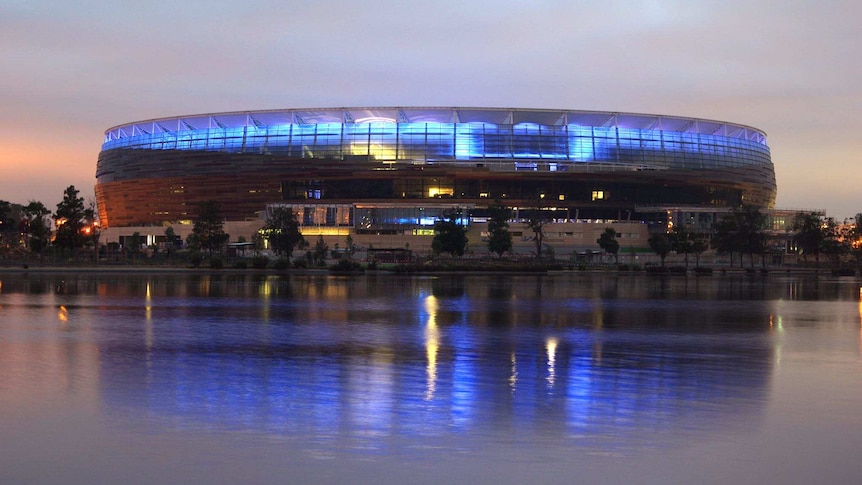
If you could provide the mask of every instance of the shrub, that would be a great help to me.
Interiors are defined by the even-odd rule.
[[[277,259],[274,264],[274,268],[281,271],[284,270],[288,269],[290,264],[289,259],[285,258],[282,257]]]
[[[340,259],[338,262],[329,267],[330,271],[345,272],[355,272],[362,271],[361,265],[357,262],[351,261],[344,259]]]
[[[220,258],[214,257],[209,260],[209,265],[211,269],[221,269],[225,266],[223,262]]]
[[[236,269],[246,269],[248,265],[246,261],[244,260],[236,260],[238,261],[234,262],[233,267]]]
[[[255,256],[252,260],[252,267],[256,269],[266,269],[269,263],[269,257],[261,255],[259,256]]]
[[[669,271],[668,267],[655,265],[649,265],[645,267],[647,273],[652,274],[661,274],[668,273]]]
[[[192,267],[197,268],[199,267],[203,260],[203,255],[199,252],[192,252],[189,257],[189,261],[192,266]]]

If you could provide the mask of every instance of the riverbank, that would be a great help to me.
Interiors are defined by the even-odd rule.
[[[404,267],[396,265],[382,266],[375,269],[366,268],[360,271],[339,271],[329,267],[319,268],[293,268],[287,269],[265,268],[218,268],[171,265],[49,264],[20,264],[18,265],[0,265],[0,273],[111,273],[144,274],[149,273],[172,274],[259,274],[263,275],[306,274],[332,274],[336,275],[355,274],[491,274],[500,273],[541,274],[563,274],[593,272],[627,274],[647,274],[659,276],[673,276],[706,277],[730,274],[735,275],[747,274],[765,276],[771,274],[804,274],[853,277],[857,274],[839,274],[829,268],[821,268],[790,266],[755,267],[702,267],[697,271],[695,267],[683,268],[675,267],[666,271],[647,271],[641,268],[633,269],[626,267],[603,266],[566,268],[562,267],[553,267],[540,268],[534,265],[527,267],[488,267],[454,268],[446,266]]]

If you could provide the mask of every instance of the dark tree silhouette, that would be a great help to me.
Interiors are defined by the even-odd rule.
[[[617,233],[613,228],[607,227],[597,240],[600,248],[609,254],[613,255],[615,263],[618,263],[618,255],[620,247],[617,237]]]
[[[466,237],[467,229],[457,222],[457,214],[453,211],[448,211],[443,215],[443,219],[437,221],[434,227],[435,235],[432,241],[432,251],[435,253],[448,253],[454,256],[462,256],[466,249],[468,238]]]
[[[196,242],[202,249],[206,249],[211,256],[215,252],[220,251],[229,239],[229,235],[225,233],[223,229],[224,223],[224,217],[221,212],[219,203],[215,201],[206,201],[199,204],[199,212],[193,228],[192,233]]]
[[[277,255],[285,255],[290,257],[294,249],[299,246],[304,239],[300,231],[300,226],[295,213],[292,209],[284,207],[276,207],[269,216],[263,229],[269,241],[270,245]]]
[[[667,234],[662,233],[658,233],[648,239],[648,243],[651,249],[660,257],[661,265],[664,266],[666,257],[672,250],[671,242]]]
[[[488,222],[488,230],[489,234],[488,243],[488,248],[490,252],[495,253],[500,257],[505,253],[511,250],[512,246],[512,236],[508,229],[509,226],[508,221],[511,215],[511,211],[503,205],[499,199],[494,201],[488,208],[489,217]]]
[[[57,225],[56,233],[54,243],[59,247],[70,250],[83,246],[85,239],[85,235],[81,232],[85,226],[87,214],[84,205],[84,199],[78,196],[79,191],[71,184],[64,192],[63,200],[57,205],[57,209],[54,215]]]

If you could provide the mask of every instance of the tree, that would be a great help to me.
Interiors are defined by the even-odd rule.
[[[165,234],[166,241],[165,245],[168,250],[176,246],[177,238],[175,231],[172,226],[167,226],[164,231],[164,236]]]
[[[533,232],[533,239],[536,245],[536,256],[540,259],[542,256],[542,251],[545,234],[544,233],[544,226],[551,222],[550,214],[546,211],[536,209],[528,220],[528,226]]]
[[[84,226],[82,230],[85,246],[91,246],[93,251],[93,259],[94,263],[98,262],[98,256],[100,233],[100,228],[97,219],[97,212],[95,200],[90,199],[84,211]]]
[[[167,226],[164,231],[165,241],[165,251],[168,259],[170,259],[172,251],[177,245],[177,237],[175,231],[172,226]]]
[[[769,218],[756,206],[747,205],[733,209],[713,225],[714,234],[712,241],[713,245],[720,254],[731,253],[731,267],[733,263],[733,253],[738,251],[741,255],[749,254],[752,268],[754,264],[754,256],[758,254],[763,257],[768,247],[768,235],[766,231]],[[742,265],[742,257],[739,264]],[[765,257],[763,261],[765,265]]]
[[[695,254],[696,260],[696,267],[699,267],[699,261],[700,257],[705,251],[709,249],[709,244],[708,240],[703,237],[699,237],[694,239],[692,245],[692,253]]]
[[[315,245],[313,252],[312,252],[315,263],[321,267],[324,263],[328,250],[328,246],[323,239],[322,235],[318,235],[318,238]]]
[[[501,201],[498,199],[488,207],[488,230],[489,234],[488,243],[488,248],[490,252],[495,253],[500,257],[505,253],[511,250],[513,244],[511,234],[508,229],[509,226],[508,221],[512,212],[503,205]]]
[[[850,246],[849,250],[853,257],[855,258],[857,267],[862,266],[862,213],[858,213],[854,218],[853,222],[844,226],[848,228],[845,239],[849,241]]]
[[[264,245],[265,237],[261,234],[261,230],[252,234],[252,240],[254,253],[256,256],[259,255],[260,251],[264,249]]]
[[[215,201],[206,201],[199,204],[198,218],[195,221],[192,233],[202,249],[206,249],[211,256],[215,251],[219,251],[229,239],[229,235],[224,232],[223,228],[224,222],[224,218],[221,212],[219,203]]]
[[[754,256],[757,254],[761,255],[762,261],[765,266],[765,260],[764,256],[768,247],[768,236],[766,229],[768,222],[768,217],[755,206],[747,205],[732,211],[732,215],[737,219],[738,234],[741,242],[741,250],[743,254],[748,253],[750,256],[751,267],[754,268]]]
[[[28,204],[22,208],[24,219],[21,224],[28,249],[33,252],[38,252],[41,256],[50,239],[51,232],[46,217],[51,213],[42,202],[31,200]]]
[[[57,209],[54,215],[57,226],[55,238],[55,244],[62,248],[70,250],[83,246],[85,239],[83,232],[86,223],[87,213],[85,212],[84,201],[83,197],[78,197],[78,190],[71,184],[64,192],[63,200],[57,205]]]
[[[847,237],[847,233],[843,233],[841,226],[831,216],[824,220],[822,227],[823,239],[821,245],[821,251],[831,258],[833,267],[838,268],[841,266],[841,261],[845,255],[851,251],[850,244],[851,238]]]
[[[12,204],[9,202],[4,200],[0,200],[0,233],[5,233],[11,225],[9,220],[11,215]]]
[[[807,263],[809,254],[815,255],[815,261],[819,264],[819,257],[824,241],[823,221],[820,215],[814,212],[800,212],[795,215],[791,228],[793,232],[793,239],[798,249]]]
[[[11,247],[17,245],[19,232],[20,206],[0,199],[0,243],[4,246]]]
[[[671,244],[672,250],[678,254],[684,254],[684,259],[685,267],[688,268],[689,259],[688,255],[694,252],[694,234],[687,230],[685,226],[680,225],[674,227],[668,236]]]
[[[466,237],[467,229],[457,222],[457,212],[449,210],[445,212],[442,219],[438,220],[435,224],[434,228],[435,234],[432,243],[432,251],[437,254],[442,253],[448,253],[454,256],[463,256],[469,239]]]
[[[597,240],[597,242],[602,250],[609,254],[613,255],[615,263],[618,263],[618,254],[620,247],[620,245],[617,239],[617,233],[613,228],[607,227]]]
[[[277,255],[285,255],[290,258],[294,249],[299,246],[304,239],[300,231],[300,226],[296,214],[292,209],[285,207],[276,207],[271,213],[267,220],[263,230],[269,241],[270,246]]]
[[[660,258],[661,262],[661,266],[665,266],[665,259],[672,250],[671,242],[666,233],[658,233],[648,239],[648,243],[650,247]]]
[[[349,261],[352,257],[356,249],[352,236],[348,233],[345,240],[345,252],[347,255]]]
[[[129,236],[125,237],[125,251],[131,258],[133,260],[140,254],[142,245],[145,243],[145,238],[141,236],[140,232],[135,231]]]
[[[713,224],[713,235],[711,243],[719,254],[730,254],[730,266],[733,267],[733,254],[741,251],[741,242],[739,238],[737,220],[730,213],[725,215],[718,221]],[[740,265],[742,264],[740,257]]]

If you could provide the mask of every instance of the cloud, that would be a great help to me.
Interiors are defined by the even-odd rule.
[[[64,145],[67,168],[91,178],[104,129],[134,120],[193,113],[272,108],[373,105],[501,106],[632,111],[709,118],[750,124],[768,132],[779,180],[779,202],[797,205],[808,199],[805,171],[812,151],[829,143],[818,163],[825,183],[834,172],[836,185],[849,164],[857,164],[854,153],[862,66],[853,60],[862,46],[862,36],[856,24],[862,7],[851,1],[698,1],[619,0],[568,2],[549,0],[403,2],[374,0],[365,2],[251,0],[246,2],[189,0],[182,2],[54,2],[32,0],[5,2],[0,22],[0,62],[5,68],[0,80],[0,130],[18,135],[0,148],[0,171],[15,171],[22,152],[42,153],[44,144]],[[827,209],[845,214],[861,203],[835,191],[822,194]],[[12,184],[0,181],[0,198],[7,198]]]

